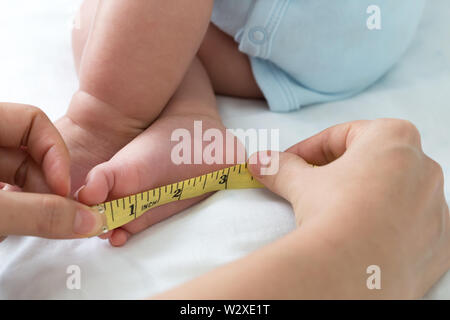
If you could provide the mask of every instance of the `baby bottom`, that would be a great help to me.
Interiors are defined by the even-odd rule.
[[[216,0],[212,20],[220,29],[232,36],[239,45],[239,50],[249,56],[253,73],[259,87],[267,100],[271,110],[281,112],[296,110],[304,105],[340,99],[359,93],[372,84],[383,75],[398,61],[409,45],[416,31],[424,6],[424,0],[351,0],[341,1],[319,0],[257,0],[250,1],[232,0]]]

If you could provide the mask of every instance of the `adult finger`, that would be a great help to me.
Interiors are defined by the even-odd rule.
[[[0,148],[0,181],[6,182],[6,183],[20,187],[24,191],[28,192],[51,193],[51,190],[48,185],[45,177],[40,167],[29,157],[27,153],[19,149],[7,148]]]
[[[292,146],[285,151],[302,157],[308,163],[316,165],[326,165],[343,155],[354,139],[369,123],[369,121],[362,120],[358,121],[349,122],[333,126],[315,135]]]
[[[270,190],[291,202],[298,198],[302,191],[300,190],[302,187],[307,187],[308,183],[304,183],[306,179],[309,179],[308,172],[314,168],[306,162],[300,157],[292,153],[285,152],[265,151],[252,154],[248,161],[248,166],[250,173]],[[267,167],[271,167],[272,169],[268,174]]]
[[[35,107],[8,103],[0,103],[0,147],[13,148],[25,147],[28,153],[32,158],[42,169],[49,185],[54,192],[64,196],[69,194],[70,190],[70,159],[68,151],[60,134],[47,117],[42,111]]]
[[[273,192],[292,202],[300,197],[302,192],[301,188],[306,188],[311,184],[307,181],[312,178],[311,172],[312,168],[311,164],[316,165],[325,165],[335,160],[345,153],[355,137],[368,125],[369,121],[355,121],[334,126],[327,129],[314,136],[296,144],[285,151],[280,153],[272,151],[269,157],[266,151],[252,155],[249,159],[249,169],[253,176]],[[276,166],[279,170],[274,174],[262,174],[262,170],[268,166]]]

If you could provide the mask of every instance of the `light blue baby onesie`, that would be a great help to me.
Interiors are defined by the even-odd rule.
[[[239,50],[249,55],[254,76],[272,111],[285,112],[296,110],[305,105],[341,99],[358,93],[372,84],[389,70],[406,50],[417,28],[423,9],[425,0],[215,0],[212,22],[235,39],[239,44]]]

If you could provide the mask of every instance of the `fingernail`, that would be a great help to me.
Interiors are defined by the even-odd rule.
[[[252,153],[254,154],[251,154],[247,161],[248,164],[256,164],[257,162],[257,153]]]
[[[102,218],[99,213],[95,213],[95,212],[84,209],[79,209],[76,213],[74,221],[73,230],[74,233],[81,235],[89,236],[99,234],[101,231],[103,224]]]
[[[272,158],[268,153],[268,151],[261,151],[259,154],[259,163],[260,161],[261,165],[268,166],[270,165]]]
[[[261,177],[263,174],[264,168],[270,167],[271,166],[272,158],[271,151],[261,151],[256,153],[255,153],[250,157],[248,162],[249,166],[249,169],[252,175],[256,177]]]
[[[79,193],[87,186],[85,185],[84,185],[81,187],[75,192],[74,197],[75,200],[79,201],[79,197],[78,199]]]
[[[258,161],[258,153],[253,153],[249,158],[247,162],[248,162],[248,168],[250,172],[254,175],[258,173],[256,172],[259,172],[260,163]]]

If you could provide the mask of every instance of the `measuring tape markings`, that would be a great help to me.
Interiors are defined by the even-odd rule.
[[[246,163],[222,169],[199,176],[156,188],[140,193],[94,206],[100,212],[105,214],[106,218],[106,225],[103,232],[117,228],[136,219],[151,209],[176,201],[194,198],[210,192],[229,189],[263,188],[264,187],[261,183],[254,179],[248,170]]]

